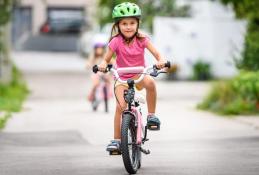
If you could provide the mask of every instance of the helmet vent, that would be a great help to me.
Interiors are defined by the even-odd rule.
[[[128,6],[127,9],[128,13],[130,10],[130,8]]]
[[[136,14],[136,9],[134,9],[133,13]]]
[[[125,14],[123,10],[121,10],[120,13],[124,15]]]

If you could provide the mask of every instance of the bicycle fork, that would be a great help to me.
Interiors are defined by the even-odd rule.
[[[142,132],[143,134],[142,125],[142,116],[140,112],[140,111],[135,108],[133,108],[133,110],[137,116],[137,122],[136,120],[137,124],[136,123],[137,127],[137,137],[136,144],[140,147],[140,151],[144,153],[145,154],[150,154],[150,150],[142,148],[142,146],[141,145],[145,143],[145,142],[149,140],[148,138],[147,140],[147,126],[145,126],[144,135],[143,139],[142,136]]]

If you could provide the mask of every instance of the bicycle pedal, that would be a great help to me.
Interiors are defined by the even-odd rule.
[[[140,150],[142,152],[147,155],[150,154],[150,150],[147,149],[147,150],[141,147]]]
[[[149,140],[147,137],[146,139],[142,139],[142,142],[150,141]]]
[[[121,151],[115,150],[117,151],[109,151],[109,155],[121,155]]]
[[[148,128],[149,130],[156,131],[160,130],[160,126],[154,125],[149,125]]]

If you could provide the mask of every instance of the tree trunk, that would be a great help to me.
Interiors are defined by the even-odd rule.
[[[12,73],[12,65],[10,59],[10,23],[7,24],[2,26],[0,26],[0,83],[2,84],[6,84],[10,82],[11,81]]]

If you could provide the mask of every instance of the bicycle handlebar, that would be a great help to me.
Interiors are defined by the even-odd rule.
[[[105,72],[109,72],[108,71],[112,72],[115,77],[119,82],[123,83],[127,83],[127,80],[122,80],[119,75],[119,72],[123,74],[133,73],[140,74],[142,75],[136,80],[134,80],[135,83],[139,83],[144,78],[145,74],[148,74],[154,77],[156,77],[161,73],[166,73],[165,71],[161,70],[160,70],[155,66],[157,65],[150,66],[145,68],[143,67],[130,67],[118,68],[118,70],[114,69],[112,64],[108,64],[108,65]],[[94,65],[92,70],[93,70],[94,73],[97,73],[99,70],[97,65]],[[171,63],[168,61],[167,61],[164,66],[165,67],[169,68],[171,67]],[[153,72],[149,73],[148,72],[149,70],[153,70]]]

